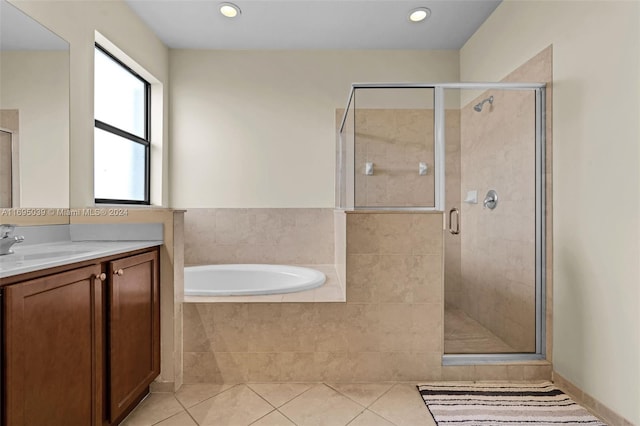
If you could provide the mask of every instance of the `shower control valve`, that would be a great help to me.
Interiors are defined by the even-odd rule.
[[[427,175],[428,169],[428,165],[424,162],[420,162],[419,165],[419,174],[420,176],[424,176]]]
[[[496,191],[494,190],[489,190],[483,202],[483,206],[492,210],[495,209],[498,203],[498,195]]]

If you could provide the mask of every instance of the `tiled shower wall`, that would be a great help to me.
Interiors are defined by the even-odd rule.
[[[188,209],[185,215],[185,265],[252,263],[319,264],[334,264],[334,216],[333,209],[282,208],[262,209],[227,209],[195,208]]]
[[[355,206],[378,207],[433,207],[435,190],[434,181],[434,109],[371,109],[357,108],[355,114]],[[447,136],[452,138],[452,147],[459,139],[459,110],[446,110]],[[374,175],[365,175],[365,162],[372,162],[374,167]],[[419,162],[426,163],[428,170],[426,175],[419,175]]]
[[[461,172],[463,193],[472,189],[478,190],[479,204],[462,204],[461,215],[464,225],[464,233],[461,237],[461,277],[460,308],[518,351],[529,352],[535,351],[535,120],[535,97],[533,92],[494,91],[494,106],[479,113],[473,110],[473,103],[462,109]],[[489,189],[497,190],[499,201],[495,210],[482,207],[482,200]]]
[[[467,190],[478,190],[478,204],[462,204],[461,213],[462,220],[460,277],[450,280],[446,275],[447,302],[462,309],[519,352],[535,352],[535,96],[531,91],[487,91],[461,109],[461,190],[463,197]],[[551,49],[549,48],[530,60],[504,80],[551,82]],[[498,191],[499,203],[495,210],[484,209],[481,202],[489,188]],[[479,113],[473,110],[473,105],[490,95],[494,96],[493,106],[488,105]]]
[[[447,226],[444,236],[445,250],[444,271],[445,305],[451,304],[451,293],[460,287],[461,275],[461,236],[452,234],[448,230],[449,224],[449,213],[452,208],[461,209],[461,197],[460,130],[460,110],[446,110],[445,142],[445,218]],[[454,227],[457,219],[453,217]]]
[[[434,206],[434,136],[433,109],[366,109],[358,108],[355,112],[355,202],[357,206],[366,206],[371,207]],[[374,166],[374,175],[365,175],[365,162],[372,162]],[[427,175],[418,175],[420,161],[426,163],[429,169]]]
[[[441,379],[442,375],[441,359],[443,339],[442,238],[442,213],[348,213],[346,223],[347,303],[205,303],[184,305],[184,382],[299,381],[335,381],[340,382]]]

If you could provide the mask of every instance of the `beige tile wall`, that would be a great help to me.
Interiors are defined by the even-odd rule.
[[[403,380],[428,380],[441,378],[443,294],[442,283],[442,214],[347,213],[346,227],[347,237],[347,303],[207,304],[184,304],[184,383],[195,382],[282,381],[337,381],[341,382]]]
[[[379,206],[391,207],[410,206],[434,206],[434,118],[432,109],[368,109],[358,108],[355,112],[355,196],[356,206],[374,207]],[[374,175],[368,177],[364,172],[366,162],[374,162]],[[427,175],[423,176],[418,174],[419,162],[426,162],[429,168]]]
[[[453,289],[447,291],[447,302],[459,307],[519,352],[535,352],[535,126],[535,98],[533,92],[517,91],[487,91],[461,110],[461,194],[474,189],[478,190],[479,205],[463,204],[461,210],[462,223],[461,244],[461,274]],[[505,80],[512,81],[551,81],[551,57],[549,49],[534,57]],[[488,189],[495,189],[500,197],[496,210],[483,209],[482,201]],[[493,106],[488,105],[479,113],[473,110],[473,105],[490,95],[494,96]]]
[[[197,208],[188,210],[185,215],[185,265],[238,263],[334,264],[334,216],[333,209],[281,208],[263,209],[219,209]]]
[[[534,96],[532,92],[494,91],[485,95],[494,95],[493,106],[479,113],[473,110],[473,102],[462,110],[461,168],[462,192],[473,189],[478,189],[479,204],[462,204],[461,214],[465,230],[461,237],[461,308],[519,352],[531,352],[535,350],[535,173],[535,127]],[[489,189],[495,189],[499,197],[498,207],[494,210],[482,208],[482,200]]]

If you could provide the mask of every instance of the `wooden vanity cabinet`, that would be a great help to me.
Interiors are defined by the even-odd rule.
[[[113,424],[119,422],[147,391],[148,385],[160,374],[160,324],[157,252],[154,251],[110,262],[109,267],[110,280],[108,284],[109,292],[108,328],[109,346],[108,364],[110,391],[109,421]]]
[[[102,415],[102,341],[102,283],[98,278],[101,272],[99,264],[7,286],[4,290],[5,308],[5,408],[5,424],[14,426],[31,425],[63,426],[72,425],[100,425]]]
[[[148,392],[148,386],[159,373],[160,357],[160,323],[158,250],[154,249],[129,256],[125,255],[68,266],[71,270],[42,271],[41,276],[3,286],[3,326],[4,342],[2,357],[3,379],[2,426],[96,426],[117,425]]]

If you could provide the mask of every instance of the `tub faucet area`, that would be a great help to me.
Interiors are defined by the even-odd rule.
[[[0,225],[0,256],[3,255],[13,254],[13,250],[10,249],[14,244],[24,242],[24,236],[14,236],[13,233],[15,229],[15,225]]]

